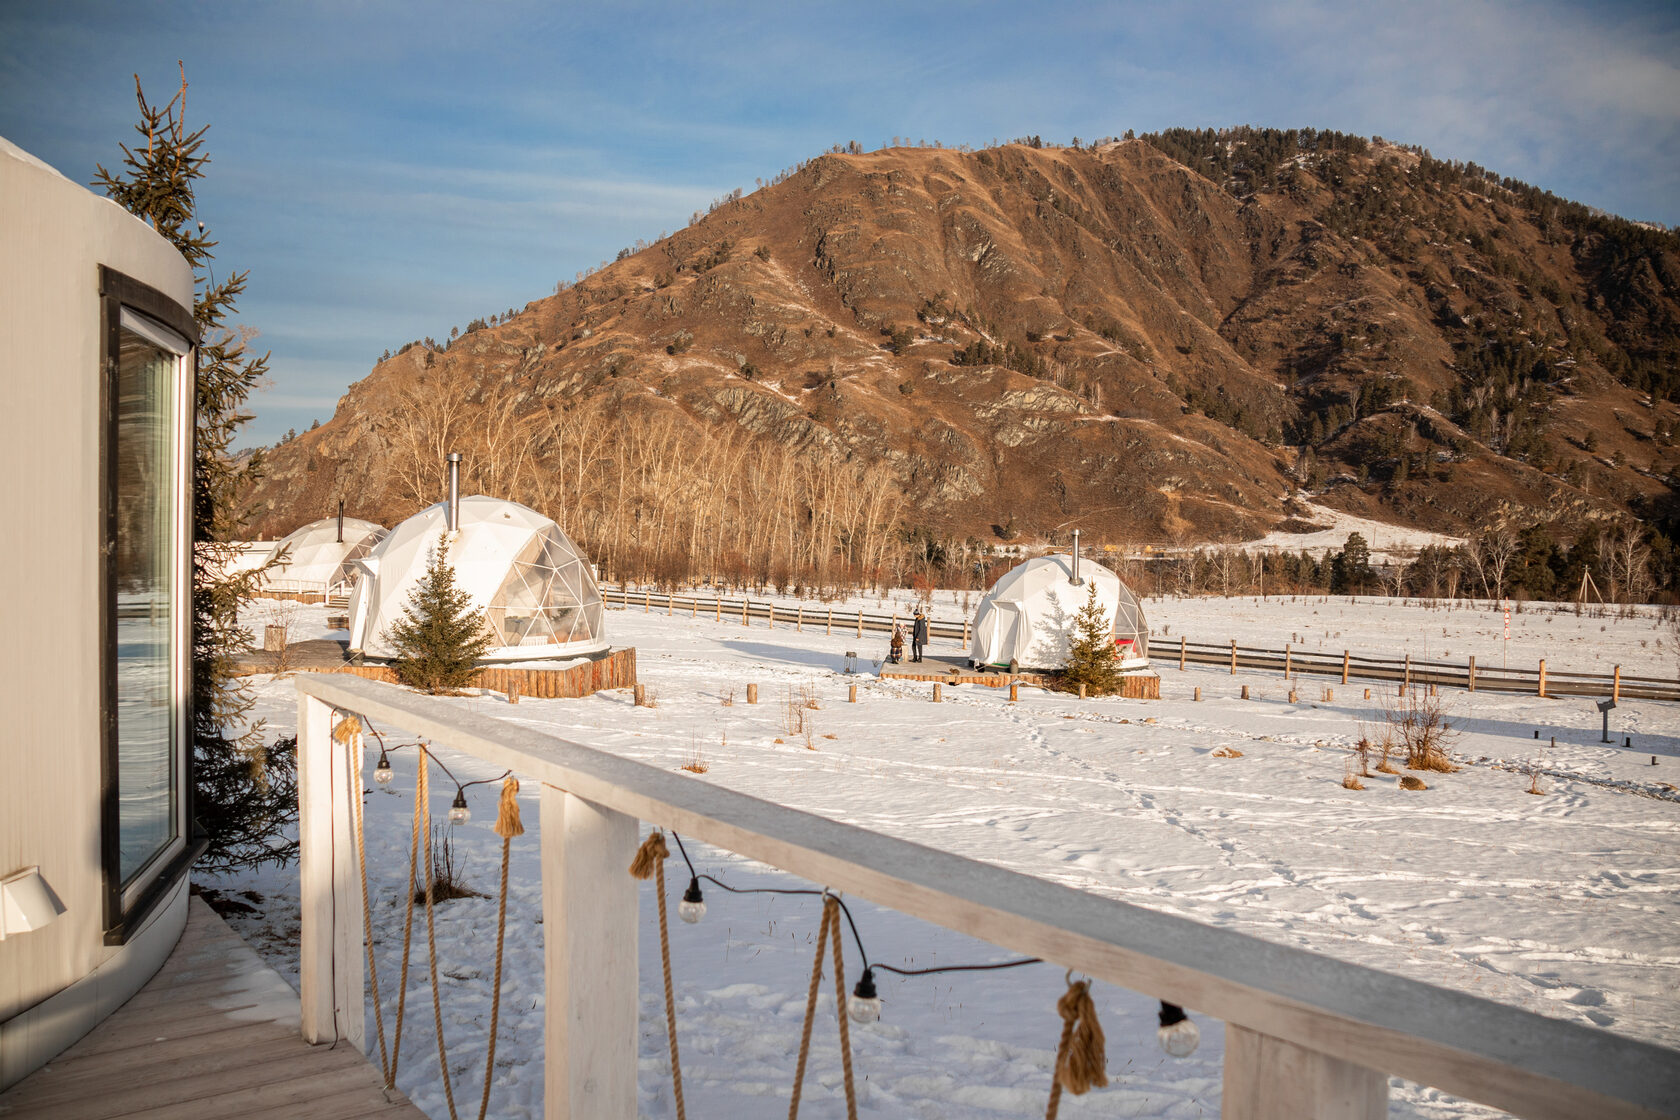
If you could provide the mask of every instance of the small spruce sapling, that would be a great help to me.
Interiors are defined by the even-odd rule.
[[[447,542],[441,542],[431,551],[425,575],[416,586],[404,608],[404,617],[391,625],[386,638],[401,656],[392,665],[402,683],[436,694],[452,693],[471,685],[480,673],[476,663],[492,645],[492,638],[483,624],[482,613],[474,608],[470,596],[455,584],[454,571],[447,559]]]
[[[1087,602],[1074,617],[1074,634],[1063,679],[1065,686],[1074,691],[1083,683],[1090,694],[1101,695],[1117,691],[1120,685],[1120,676],[1112,639],[1110,619],[1098,597],[1097,590],[1093,582],[1089,587]]]

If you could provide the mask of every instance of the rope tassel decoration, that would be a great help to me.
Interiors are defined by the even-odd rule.
[[[1063,1021],[1063,1029],[1058,1048],[1052,1086],[1045,1120],[1056,1120],[1062,1088],[1075,1095],[1082,1095],[1093,1087],[1105,1087],[1109,1084],[1106,1075],[1105,1037],[1096,1017],[1095,1008],[1089,993],[1090,981],[1072,981],[1070,975],[1067,990],[1058,1001],[1057,1009]]]
[[[674,1100],[677,1120],[687,1120],[677,1039],[664,868],[664,862],[669,856],[669,849],[662,831],[654,830],[640,846],[628,870],[632,877],[642,882],[655,877],[663,977]]]
[[[517,797],[520,785],[517,779],[510,777],[504,783],[501,791],[497,819],[493,827],[496,834],[505,841],[524,834],[525,830],[522,823]]]

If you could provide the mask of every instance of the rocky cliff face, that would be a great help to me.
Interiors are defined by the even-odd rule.
[[[500,484],[542,502],[541,476],[582,469],[559,432],[580,409],[618,431],[704,432],[830,461],[885,464],[902,493],[904,522],[950,538],[1053,534],[1076,523],[1109,540],[1244,540],[1277,524],[1294,487],[1358,513],[1452,532],[1496,522],[1664,513],[1671,498],[1680,346],[1680,238],[1586,213],[1533,190],[1378,142],[1315,133],[1179,133],[1082,149],[894,150],[828,156],[503,321],[477,325],[447,347],[410,344],[351,388],[330,422],[277,448],[255,500],[261,531],[278,533],[346,502],[354,513],[391,523],[435,496],[443,443],[470,444],[478,489]]]

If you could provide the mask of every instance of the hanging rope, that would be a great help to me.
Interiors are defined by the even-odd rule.
[[[419,855],[422,831],[429,831],[429,815],[426,798],[421,795],[427,792],[425,773],[425,753],[422,748],[417,769],[414,803],[412,815],[409,878],[405,899],[405,913],[402,956],[400,969],[399,990],[390,1071],[384,1088],[395,1090],[395,1080],[400,1059],[400,1045],[404,1026],[415,903],[415,897],[419,889]],[[376,1015],[381,1013],[376,1002]],[[427,872],[429,880],[430,867],[428,863]]]
[[[1090,981],[1073,982],[1069,974],[1068,989],[1058,1001],[1057,1010],[1064,1022],[1058,1048],[1045,1120],[1056,1120],[1063,1087],[1075,1095],[1082,1095],[1093,1087],[1105,1087],[1108,1083],[1105,1071],[1105,1039],[1089,994]]]
[[[503,971],[507,903],[508,899],[511,838],[524,833],[517,800],[519,782],[510,776],[503,783],[494,830],[502,839],[500,890],[498,910],[492,1005],[484,1080],[478,1120],[484,1120],[487,1113],[496,1050]]]
[[[837,994],[837,1011],[848,1120],[857,1120],[856,1098],[850,1049],[844,983],[840,920],[840,904],[833,895],[825,893],[823,911],[810,983],[793,1088],[790,1101],[789,1120],[797,1120],[809,1050],[825,949],[832,930]]]
[[[848,1120],[857,1120],[857,1108],[850,1043],[839,910],[840,906],[836,896],[830,895],[825,898],[825,918],[830,926],[835,976],[837,1018]]]
[[[670,854],[662,832],[656,830],[651,832],[638,850],[628,871],[633,878],[644,881],[655,876],[664,988],[674,1098],[677,1120],[687,1120],[678,1049],[668,926],[664,863]]]
[[[340,739],[346,751],[346,791],[352,819],[358,864],[364,920],[364,937],[368,971],[374,1007],[382,1073],[387,1087],[392,1087],[394,1076],[387,1050],[375,955],[367,870],[365,838],[365,808],[361,794],[359,756],[360,724],[354,717],[348,717],[340,724],[340,728],[354,723],[358,733]]]

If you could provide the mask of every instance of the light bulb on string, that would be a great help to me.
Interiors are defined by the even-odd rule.
[[[873,980],[873,969],[866,968],[848,1000],[847,1013],[852,1020],[859,1023],[871,1023],[880,1020],[882,1008],[882,1001],[879,997]]]
[[[465,795],[464,790],[458,789],[457,793],[449,813],[449,819],[452,824],[464,823],[470,819],[470,810]]]
[[[384,785],[390,784],[394,777],[394,771],[386,754],[382,749],[381,755],[376,765],[374,779],[377,784]]]
[[[697,924],[706,914],[706,905],[696,877],[691,877],[691,881],[678,905],[678,914],[682,921],[689,924]]]
[[[1199,1029],[1179,1006],[1165,1001],[1160,1001],[1158,1039],[1163,1051],[1176,1058],[1186,1058],[1197,1049],[1200,1039]]]

